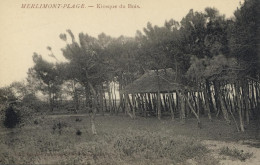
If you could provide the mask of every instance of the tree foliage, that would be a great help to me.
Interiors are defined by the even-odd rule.
[[[235,11],[235,17],[231,24],[230,23],[229,31],[230,29],[229,36],[229,42],[230,52],[231,56],[232,56],[238,59],[240,63],[244,65],[247,69],[249,74],[254,77],[258,75],[259,77],[259,68],[260,64],[259,51],[259,37],[260,33],[259,28],[259,9],[260,5],[258,0],[246,0],[241,6],[240,8]]]

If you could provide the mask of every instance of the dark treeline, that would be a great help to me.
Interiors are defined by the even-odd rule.
[[[126,37],[113,38],[103,33],[96,38],[80,32],[77,41],[70,29],[59,37],[66,43],[66,47],[62,48],[63,55],[68,61],[51,63],[43,59],[41,55],[34,53],[33,57],[34,67],[30,68],[28,74],[28,85],[35,91],[39,90],[48,96],[51,110],[62,102],[64,93],[72,97],[75,111],[85,109],[92,114],[92,131],[96,133],[94,122],[96,112],[103,114],[107,112],[112,113],[125,112],[133,118],[139,113],[145,116],[154,113],[159,119],[162,115],[171,114],[172,118],[179,117],[183,120],[192,113],[199,121],[200,115],[207,115],[212,121],[212,115],[221,116],[229,123],[233,119],[237,126],[238,131],[244,131],[244,125],[249,123],[251,119],[256,119],[259,112],[259,96],[260,92],[259,85],[259,70],[260,66],[259,49],[259,23],[258,18],[259,0],[246,0],[235,12],[233,18],[227,19],[216,8],[206,8],[204,12],[196,12],[191,9],[187,15],[179,22],[174,20],[165,21],[164,27],[154,26],[149,22],[142,32],[138,30],[134,38]],[[118,97],[115,90],[123,91],[126,86],[150,70],[157,71],[168,68],[173,69],[178,80],[184,86],[175,91],[152,93],[137,93],[133,94],[121,92]],[[51,47],[47,47],[52,57],[56,58],[52,51]],[[192,84],[194,90],[187,90],[188,84]]]

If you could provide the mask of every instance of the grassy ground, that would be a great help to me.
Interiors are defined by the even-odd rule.
[[[255,125],[251,125],[246,133],[237,133],[234,125],[227,125],[223,120],[215,120],[209,123],[208,119],[202,119],[202,129],[198,128],[195,119],[188,119],[185,124],[177,120],[173,121],[166,119],[160,121],[155,118],[139,118],[132,120],[128,117],[123,115],[115,116],[97,116],[96,120],[96,124],[98,135],[91,135],[90,118],[86,115],[76,116],[62,115],[64,116],[55,115],[50,116],[38,116],[34,123],[28,124],[21,128],[16,128],[12,130],[1,129],[0,140],[0,164],[112,164],[168,164],[193,164],[194,159],[199,164],[219,164],[219,161],[209,154],[210,150],[202,142],[202,140],[213,140],[236,141],[248,139],[259,139]]]

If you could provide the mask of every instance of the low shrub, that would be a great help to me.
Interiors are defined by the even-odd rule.
[[[21,123],[21,115],[20,111],[13,107],[14,106],[8,106],[10,107],[6,108],[5,113],[4,126],[7,128],[13,128],[17,126],[17,125]]]
[[[233,149],[228,148],[230,147],[222,147],[220,150],[220,154],[223,155],[229,156],[233,158],[238,159],[241,161],[245,161],[247,159],[251,158],[253,155],[253,153],[249,153],[242,151],[244,150],[239,150],[235,148]]]
[[[56,131],[58,131],[59,134],[61,134],[62,130],[68,126],[67,123],[59,121],[58,123],[54,123],[52,127],[53,131],[53,133]]]
[[[83,120],[77,117],[75,120],[77,122],[81,122]]]
[[[77,130],[76,133],[76,135],[80,135],[79,136],[83,133],[79,130]]]
[[[145,133],[140,133],[136,135],[122,136],[118,136],[114,142],[114,147],[124,156],[136,157],[138,154],[138,157],[142,157],[146,159],[154,159],[165,158],[179,162],[189,159],[206,152],[207,148],[198,142],[194,140],[183,137],[168,137],[161,136],[157,134]]]

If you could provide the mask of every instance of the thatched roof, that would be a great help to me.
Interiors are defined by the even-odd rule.
[[[177,83],[176,78],[176,73],[170,68],[166,69],[162,69],[157,71],[153,70],[148,71],[139,78],[132,83],[126,86],[124,90],[121,92],[128,93],[154,93],[160,91],[161,93],[168,92],[168,91],[171,92],[175,91],[178,89],[184,88],[184,86],[179,83]]]

